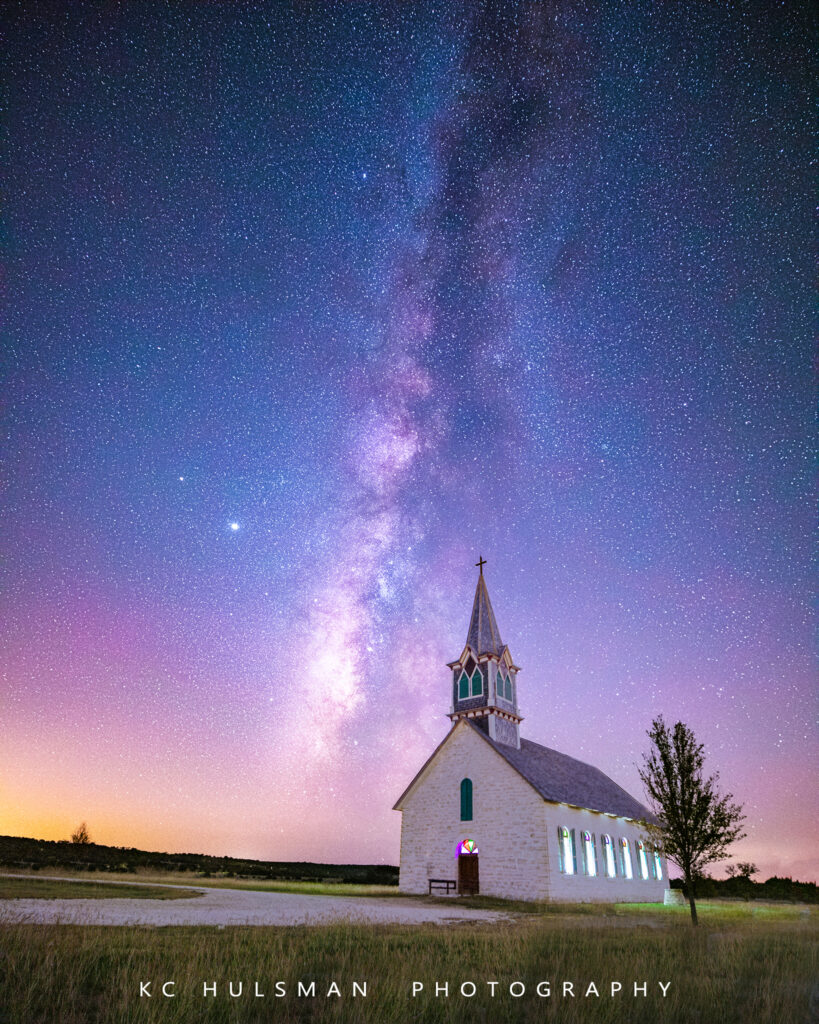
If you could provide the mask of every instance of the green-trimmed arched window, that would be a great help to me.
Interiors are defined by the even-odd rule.
[[[458,689],[458,700],[468,699],[469,695],[470,681],[466,673],[462,673],[459,680]]]
[[[505,683],[505,693],[506,699],[513,701],[513,692],[512,688],[511,677],[507,676]]]
[[[477,667],[472,676],[471,685],[471,690],[472,696],[482,695],[483,689],[483,682],[480,670]]]
[[[496,680],[496,692],[499,697],[504,697],[504,679],[502,674],[499,669]]]
[[[461,821],[471,821],[473,818],[473,785],[472,780],[468,778],[464,778],[460,785]]]

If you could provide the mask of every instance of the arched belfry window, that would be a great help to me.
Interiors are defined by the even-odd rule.
[[[506,699],[513,701],[513,693],[511,680],[511,676],[507,676],[505,682],[505,693]]]
[[[468,675],[464,672],[460,677],[458,687],[458,699],[463,700],[469,698],[470,681]]]
[[[476,668],[472,676],[472,686],[471,688],[472,696],[477,696],[483,694],[483,681],[480,669]]]
[[[472,780],[468,778],[464,778],[460,785],[461,817],[461,821],[471,821],[473,818],[473,785]]]

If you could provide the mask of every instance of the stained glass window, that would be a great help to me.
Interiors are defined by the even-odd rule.
[[[637,841],[638,860],[640,869],[640,873],[643,880],[647,880],[649,876],[647,859],[645,847],[642,840]]]
[[[478,855],[479,852],[475,841],[470,839],[465,839],[458,844],[458,855]]]
[[[620,838],[620,845],[621,872],[626,879],[633,879],[633,873],[630,849],[628,840],[625,838]]]
[[[594,837],[589,831],[583,830],[581,834],[583,854],[584,869],[586,874],[590,876],[596,876],[597,872],[596,860],[594,846]]]
[[[574,834],[564,826],[558,826],[559,852],[559,861],[561,871],[567,874],[575,874],[575,868]]]
[[[613,879],[616,875],[616,863],[614,847],[610,836],[605,833],[602,837],[604,865],[606,876]]]

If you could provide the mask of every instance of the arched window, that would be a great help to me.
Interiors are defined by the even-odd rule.
[[[583,851],[583,861],[585,873],[591,877],[597,876],[597,859],[595,846],[594,835],[588,831],[584,830],[581,834]]]
[[[603,853],[604,869],[606,877],[613,878],[616,876],[616,863],[614,846],[610,835],[605,834],[601,837],[603,849]]]
[[[461,821],[471,821],[473,818],[473,784],[470,778],[464,778],[460,785]]]
[[[483,681],[480,669],[476,668],[472,676],[472,684],[471,691],[473,696],[481,695],[483,692]]]
[[[571,875],[576,874],[577,868],[576,856],[575,835],[574,829],[570,830],[563,826],[558,826],[558,857],[560,872]]]
[[[657,880],[662,880],[663,876],[661,856],[655,849],[653,852],[654,876]]]
[[[496,689],[498,697],[503,698],[505,693],[505,683],[504,678],[502,673],[499,668],[496,680]]]
[[[458,700],[468,699],[469,695],[470,681],[465,672],[460,677],[458,688]]]
[[[512,688],[511,677],[507,676],[505,682],[505,695],[508,700],[513,701],[513,692]]]
[[[646,881],[649,876],[648,863],[646,853],[645,846],[642,840],[637,841],[638,860],[641,878]]]
[[[622,837],[619,841],[620,847],[620,854],[621,874],[627,879],[633,879],[633,873],[631,856],[628,839]]]

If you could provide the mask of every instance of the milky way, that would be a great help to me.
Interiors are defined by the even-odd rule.
[[[808,13],[800,4],[755,13],[738,6],[562,3],[453,4],[175,5],[171,8],[13,7],[9,31],[6,485],[1,831],[61,839],[83,818],[99,842],[266,857],[397,862],[399,819],[389,808],[448,727],[448,662],[461,652],[480,553],[504,639],[520,665],[523,735],[592,762],[638,795],[637,763],[653,716],[686,720],[748,815],[748,837],[736,851],[768,872],[817,877],[813,768],[817,752],[810,612],[810,158]]]

